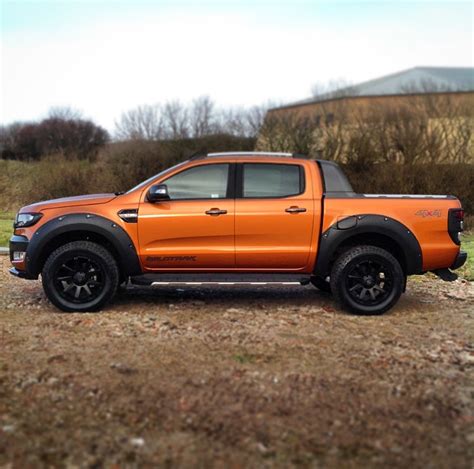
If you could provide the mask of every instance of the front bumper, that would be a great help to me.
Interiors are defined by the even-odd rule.
[[[10,257],[10,261],[13,266],[10,270],[10,273],[15,276],[22,278],[29,278],[27,274],[26,263],[26,252],[29,244],[29,240],[26,236],[18,235],[14,235],[10,238],[9,245]],[[14,257],[15,252],[25,253],[24,258],[20,260],[15,260]]]
[[[467,260],[467,253],[463,251],[460,251],[457,256],[450,268],[451,270],[455,270],[463,266]]]
[[[9,242],[10,260],[11,261],[13,261],[13,253],[16,252],[26,252],[28,247],[29,241],[27,237],[26,236],[18,235],[14,235],[10,238]]]

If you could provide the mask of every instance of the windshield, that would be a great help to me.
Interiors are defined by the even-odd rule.
[[[184,161],[169,168],[155,175],[140,183],[136,186],[127,191],[126,194],[128,194],[132,192],[137,190],[142,189],[154,180],[167,174],[171,172],[185,164],[188,161]]]

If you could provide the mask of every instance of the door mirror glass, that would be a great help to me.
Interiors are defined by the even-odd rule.
[[[147,199],[148,201],[153,203],[162,201],[166,201],[170,199],[168,191],[168,188],[166,184],[157,184],[159,185],[155,185],[151,186],[147,193]]]

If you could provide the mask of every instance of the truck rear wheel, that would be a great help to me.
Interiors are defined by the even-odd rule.
[[[337,301],[351,311],[359,314],[374,315],[382,314],[391,308],[398,300],[402,292],[405,278],[403,271],[398,261],[388,252],[378,247],[372,246],[357,246],[345,252],[337,259],[333,266],[330,279],[331,289]]]
[[[42,271],[42,280],[44,291],[51,302],[62,311],[71,312],[77,312],[96,311],[102,308],[114,295],[117,289],[119,280],[119,272],[116,261],[107,249],[95,243],[87,241],[76,241],[64,245],[52,252],[46,261]]]

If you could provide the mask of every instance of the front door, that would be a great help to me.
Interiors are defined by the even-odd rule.
[[[186,169],[159,183],[167,184],[170,200],[156,203],[151,203],[145,200],[140,206],[138,224],[141,261],[146,270],[152,271],[161,270],[192,270],[223,269],[235,267],[234,227],[235,200],[228,190],[231,177],[231,164],[203,164]]]
[[[314,217],[313,199],[311,191],[311,185],[306,183],[304,166],[295,164],[244,163],[239,166],[238,179],[240,186],[235,208],[236,216],[235,228],[236,260],[236,267],[244,269],[281,270],[301,270],[308,264],[311,245]]]

